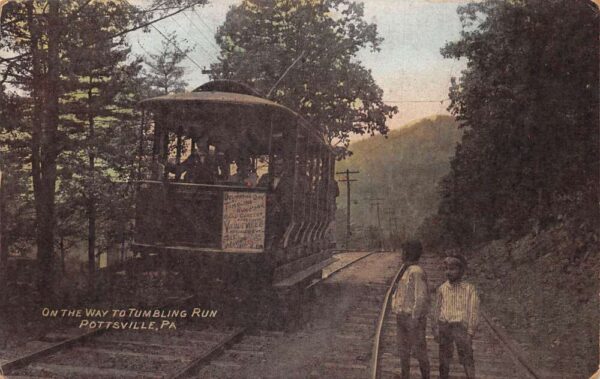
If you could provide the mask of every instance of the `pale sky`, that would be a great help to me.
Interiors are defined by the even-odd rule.
[[[439,103],[448,98],[448,89],[451,76],[457,76],[464,67],[464,63],[442,58],[439,52],[446,42],[459,39],[460,24],[456,10],[458,5],[467,3],[463,0],[364,0],[366,20],[378,24],[379,35],[385,39],[378,54],[363,50],[358,58],[370,69],[377,83],[384,91],[384,100],[398,106],[400,112],[388,123],[391,129],[397,128],[413,120],[437,114],[447,114],[446,108],[449,102]],[[231,5],[238,4],[241,0],[212,0],[208,5],[187,11],[155,24],[158,29],[165,34],[176,31],[179,38],[187,40],[187,46],[195,46],[194,51],[189,54],[190,60],[185,61],[187,72],[186,78],[190,90],[207,81],[209,77],[201,73],[199,66],[208,68],[211,63],[216,61],[218,51],[214,37],[217,27],[223,23],[228,9]],[[153,28],[149,33],[133,33],[129,38],[135,53],[142,54],[146,52],[156,53],[160,47],[163,37]]]

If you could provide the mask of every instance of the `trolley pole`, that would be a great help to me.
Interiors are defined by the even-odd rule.
[[[347,211],[346,233],[346,237],[345,246],[348,251],[349,248],[349,243],[351,231],[351,187],[350,182],[354,182],[358,180],[349,178],[351,174],[358,174],[360,171],[350,171],[350,169],[340,172],[336,172],[337,175],[345,175],[345,179],[339,180],[346,183],[347,191]]]

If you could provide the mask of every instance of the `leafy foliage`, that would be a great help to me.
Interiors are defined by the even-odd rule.
[[[71,71],[72,81],[68,92],[63,95],[61,124],[70,131],[68,148],[59,157],[61,172],[69,178],[60,182],[60,204],[70,208],[67,212],[87,219],[87,228],[90,271],[93,271],[95,258],[98,253],[105,252],[113,241],[107,236],[115,221],[121,221],[120,228],[127,234],[128,219],[123,220],[123,214],[133,214],[133,205],[131,199],[127,200],[128,206],[124,207],[123,199],[115,196],[118,192],[115,187],[125,185],[116,183],[130,181],[134,170],[132,156],[136,143],[136,135],[129,130],[134,128],[139,116],[134,108],[141,95],[138,75],[141,68],[139,59],[131,59],[131,52],[124,36],[117,39],[110,38],[116,28],[122,28],[134,22],[133,14],[126,15],[126,9],[112,8],[102,3],[89,6],[81,12],[82,25],[75,34],[66,36],[76,51],[72,54],[86,55]],[[85,234],[76,230],[71,238],[80,238]],[[112,15],[108,17],[97,18],[97,14]],[[92,41],[99,41],[89,48],[85,48]],[[96,234],[100,237],[101,243],[97,245]],[[69,218],[58,217],[59,222]]]
[[[62,247],[64,238],[81,239],[85,236],[82,226],[87,219],[91,268],[96,250],[95,234],[101,233],[104,248],[129,232],[124,227],[132,213],[132,186],[117,184],[131,180],[136,149],[134,122],[137,118],[134,106],[147,89],[139,79],[140,61],[132,57],[124,36],[130,31],[144,27],[153,21],[199,4],[204,4],[206,0],[181,0],[153,1],[148,9],[138,9],[127,2],[35,0],[9,3],[3,13],[0,48],[5,53],[0,59],[0,80],[8,87],[2,87],[1,105],[15,104],[19,106],[2,108],[0,118],[0,137],[2,141],[2,164],[9,169],[14,192],[9,192],[11,206],[9,211],[17,217],[9,229],[18,232],[11,243],[23,238],[37,249],[39,289],[44,302],[51,298],[54,279],[54,246],[59,240]],[[17,212],[22,207],[29,212]]]
[[[3,172],[3,197],[5,209],[2,215],[3,232],[2,248],[11,247],[14,252],[26,252],[34,235],[34,212],[32,194],[30,190],[30,173],[25,164],[28,160],[27,138],[23,131],[25,121],[23,115],[28,114],[28,104],[24,99],[14,94],[9,94],[0,90],[0,168]]]
[[[588,374],[597,367],[597,338],[598,333],[597,316],[597,272],[600,264],[597,255],[599,217],[598,206],[599,173],[598,8],[589,0],[525,0],[513,1],[485,0],[458,8],[464,28],[460,40],[446,45],[441,54],[449,58],[466,58],[468,67],[450,89],[451,110],[465,132],[451,163],[451,171],[441,183],[442,200],[437,213],[421,225],[419,233],[428,245],[443,250],[450,247],[460,247],[469,256],[473,280],[477,282],[487,309],[511,330],[540,349],[532,349],[542,365],[552,370]]]
[[[569,212],[563,205],[570,202],[572,207],[595,207],[597,203],[599,163],[598,144],[598,14],[590,1],[542,0],[505,1],[487,0],[458,8],[464,27],[460,40],[446,45],[441,52],[447,58],[466,58],[468,64],[459,81],[454,81],[450,90],[451,110],[465,131],[452,163],[452,172],[443,182],[443,200],[439,210],[441,221],[456,243],[465,244],[497,238],[507,233],[518,235],[534,227],[545,227],[563,217]]]
[[[381,42],[376,25],[364,21],[363,5],[350,0],[245,0],[239,5],[231,8],[224,23],[217,32],[216,39],[221,49],[220,61],[212,66],[213,77],[234,80],[249,84],[265,95],[272,94],[272,98],[298,112],[316,125],[321,126],[333,143],[348,147],[350,134],[387,134],[386,119],[397,113],[397,108],[386,105],[382,100],[383,92],[376,84],[369,70],[362,66],[355,56],[361,49],[368,48],[377,52]]]

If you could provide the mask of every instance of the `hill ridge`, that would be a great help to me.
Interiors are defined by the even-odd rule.
[[[445,115],[434,115],[409,123],[404,127],[390,132],[387,138],[378,136],[358,141],[350,145],[353,155],[338,163],[336,170],[341,171],[347,168],[361,172],[355,176],[358,181],[352,183],[352,210],[351,215],[356,243],[366,240],[367,229],[374,227],[382,222],[381,215],[378,222],[376,213],[366,199],[376,197],[385,199],[382,205],[399,218],[394,221],[386,215],[382,227],[387,235],[391,231],[398,233],[412,234],[424,218],[437,210],[439,199],[437,184],[449,171],[449,163],[462,133],[453,117]],[[340,196],[338,200],[338,213],[339,219],[338,240],[343,241],[345,235],[344,220],[346,216],[346,194],[344,183],[340,183]]]

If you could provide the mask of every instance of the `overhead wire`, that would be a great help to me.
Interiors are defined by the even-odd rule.
[[[149,56],[155,55],[154,54],[149,52],[142,44],[139,39],[138,37],[137,42],[137,43],[142,50]]]
[[[218,53],[219,51],[218,47],[208,38],[205,34],[194,22],[186,13],[182,13],[188,20],[192,27],[197,30],[204,40],[207,41],[210,46],[213,50]]]
[[[192,9],[192,11],[197,17],[201,23],[207,30],[210,33],[208,34],[212,34],[213,32],[212,30],[206,23],[203,19],[201,15],[195,10],[197,9]],[[213,41],[210,41],[217,50],[219,50],[220,49],[218,45]]]
[[[116,38],[121,36],[146,27],[151,26],[156,23],[176,15],[186,10],[194,7],[198,5],[198,3],[194,4],[191,4],[183,7],[173,12],[155,19],[139,24],[132,28],[121,31],[109,37],[112,38]],[[126,3],[133,7],[129,0],[122,0]]]
[[[202,66],[201,66],[185,52],[176,44],[172,41],[172,39],[168,37],[154,25],[152,23],[150,26],[155,30],[170,44],[175,48],[182,54],[197,67],[201,70],[202,70]]]
[[[192,5],[183,8],[166,16],[162,17],[155,21],[151,23],[146,23],[146,25],[151,27],[159,33],[165,40],[167,42],[173,46],[177,50],[182,54],[191,62],[202,71],[202,67],[193,59],[176,44],[172,40],[172,39],[167,36],[159,29],[154,25],[154,23],[175,15],[178,13],[182,12],[187,9],[196,5]],[[123,0],[127,3],[131,5],[130,0]]]
[[[207,56],[211,56],[212,55],[199,41],[194,38],[194,41],[197,45]],[[187,32],[185,28],[178,22],[176,18],[172,18],[175,23],[182,31]]]

